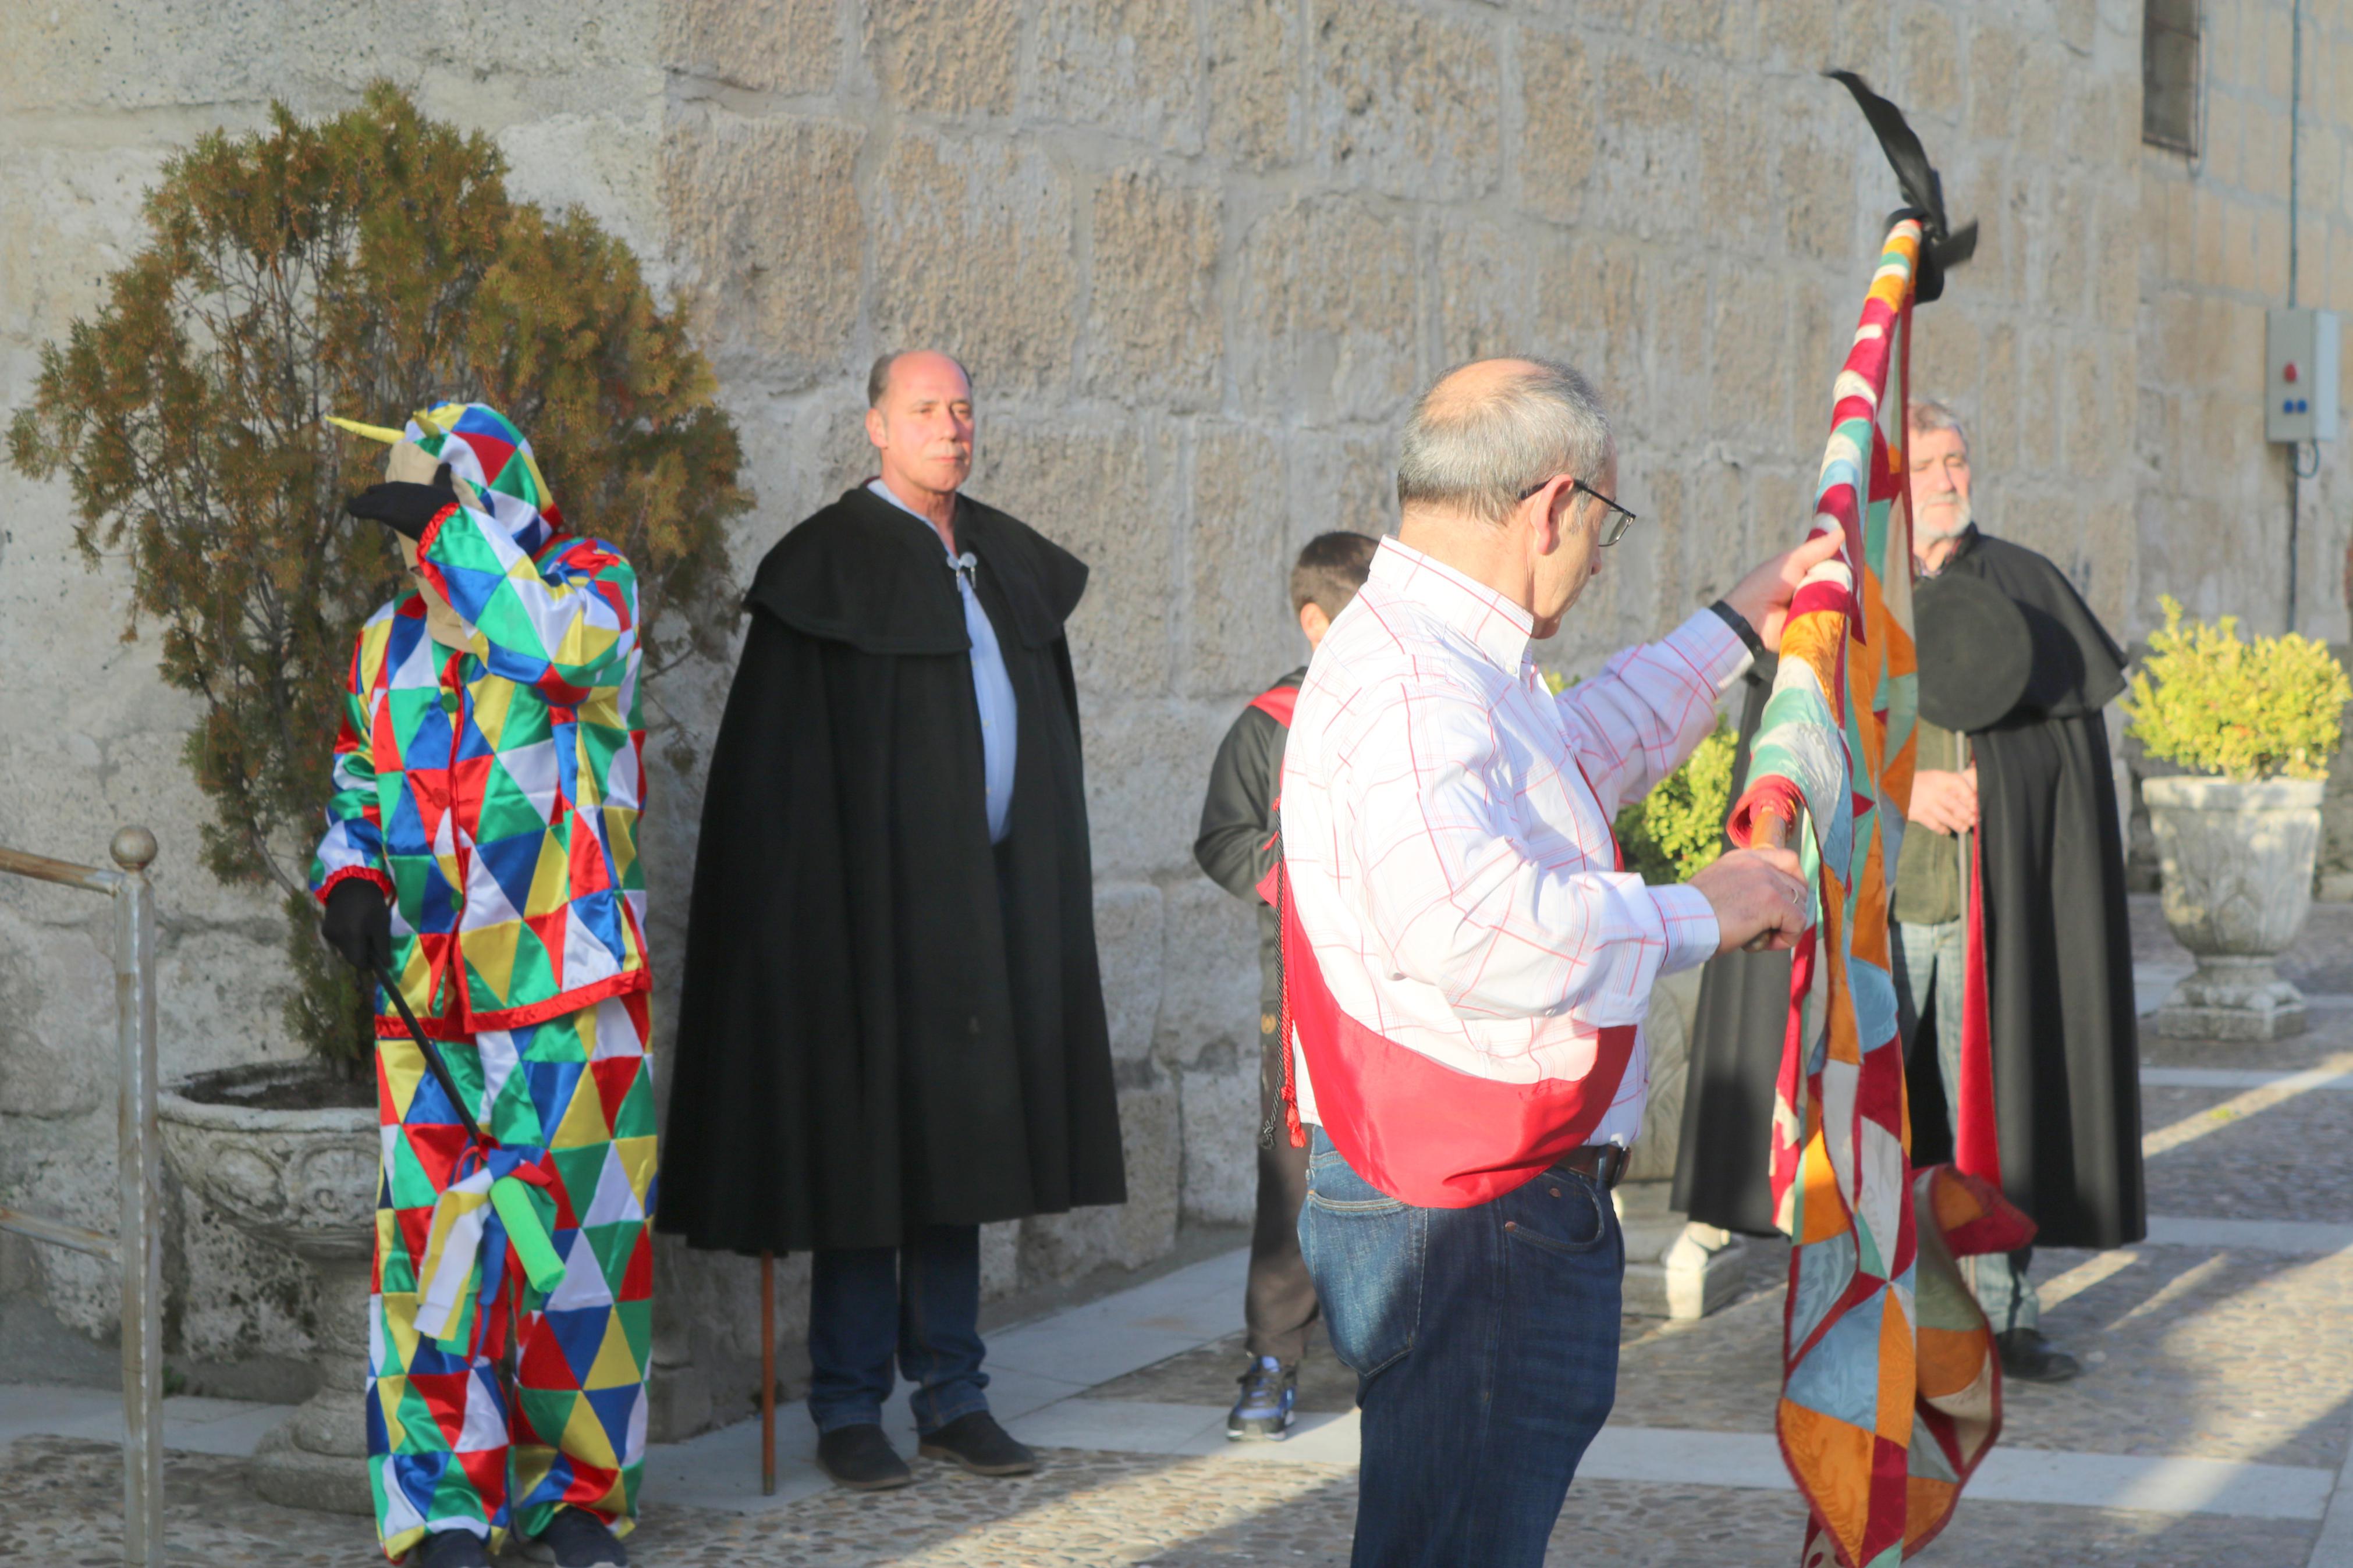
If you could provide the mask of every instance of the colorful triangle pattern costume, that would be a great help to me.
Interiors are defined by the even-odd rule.
[[[373,614],[357,637],[325,834],[311,878],[320,898],[351,877],[373,880],[391,901],[395,973],[485,1135],[479,1144],[379,994],[376,1061],[381,1144],[366,1420],[379,1541],[396,1563],[431,1531],[464,1530],[499,1548],[511,1530],[535,1536],[559,1506],[579,1507],[623,1534],[631,1528],[645,1448],[656,1165],[641,875],[635,851],[642,750],[634,574],[608,545],[567,535],[527,442],[502,416],[480,405],[445,405],[421,413],[401,432],[351,426],[364,435],[409,440],[450,466],[462,499],[426,528],[417,569],[472,630],[463,650],[430,639],[421,595],[411,593]],[[489,1197],[493,1177],[521,1177],[565,1268],[552,1289],[530,1285]]]
[[[1944,1166],[1915,1175],[1890,945],[1887,879],[1896,861],[1914,767],[1915,666],[1912,634],[1909,473],[1905,453],[1908,341],[1923,225],[1908,215],[1893,223],[1835,391],[1835,414],[1818,493],[1815,530],[1836,531],[1843,546],[1799,585],[1782,635],[1778,674],[1755,743],[1750,785],[1734,809],[1732,837],[1746,845],[1766,814],[1806,827],[1797,841],[1819,912],[1793,952],[1792,1005],[1776,1104],[1771,1176],[1779,1226],[1793,1238],[1778,1430],[1786,1462],[1811,1510],[1802,1563],[1889,1568],[1936,1535],[2000,1429],[2000,1373],[1990,1331],[1952,1263],[1955,1255],[2022,1247],[2032,1227],[1987,1184]]]

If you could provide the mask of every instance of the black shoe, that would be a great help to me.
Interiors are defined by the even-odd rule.
[[[1238,1380],[1242,1389],[1226,1421],[1226,1433],[1229,1440],[1283,1441],[1293,1423],[1297,1375],[1295,1367],[1284,1367],[1275,1357],[1254,1357]]]
[[[988,1412],[981,1411],[965,1415],[920,1440],[920,1457],[952,1461],[971,1473],[986,1476],[1011,1476],[1036,1471],[1039,1463],[1033,1452],[1007,1434]]]
[[[1998,1334],[1996,1339],[2004,1376],[2031,1383],[2055,1384],[2071,1380],[2080,1373],[2083,1366],[2074,1356],[2054,1349],[2037,1329],[2016,1329]]]
[[[520,1541],[522,1553],[532,1562],[557,1564],[557,1568],[628,1568],[628,1552],[602,1520],[574,1506],[559,1507],[538,1536]]]
[[[430,1532],[412,1552],[408,1560],[409,1568],[491,1568],[491,1560],[482,1539],[465,1531],[453,1530]]]
[[[818,1447],[818,1464],[838,1485],[851,1490],[881,1490],[908,1486],[914,1479],[911,1469],[891,1447],[879,1425],[856,1425],[821,1433]]]

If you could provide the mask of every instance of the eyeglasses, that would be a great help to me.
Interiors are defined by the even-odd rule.
[[[1598,547],[1609,548],[1620,541],[1630,525],[1638,520],[1637,515],[1610,498],[1575,478],[1570,479],[1571,492],[1581,492],[1601,503],[1610,515],[1604,523],[1598,541]],[[1539,492],[1557,476],[1549,477],[1522,491],[1517,499],[1524,501]]]

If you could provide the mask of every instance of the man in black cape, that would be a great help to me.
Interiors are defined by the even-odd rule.
[[[1981,534],[1971,522],[1966,435],[1947,408],[1915,399],[1909,409],[1922,718],[1913,803],[1893,892],[1899,999],[1915,1098],[1915,1161],[1939,1157],[1953,1144],[1954,1112],[1935,1125],[1921,1111],[1959,1105],[1964,1003],[1969,967],[1981,965],[1995,1142],[2004,1193],[2036,1223],[2042,1246],[2110,1248],[2146,1236],[2135,1017],[2120,823],[2102,709],[2124,689],[2123,655],[2060,570],[2033,551]],[[1710,963],[1695,1022],[1674,1202],[1700,1222],[1760,1234],[1773,1226],[1767,1169],[1773,1083],[1788,1014],[1788,961],[1777,954],[1733,954]],[[2024,1253],[1968,1261],[2010,1376],[2057,1382],[2080,1369],[2043,1340]],[[1981,923],[1972,942],[1966,915],[1973,880],[1982,877]],[[1978,599],[2015,617],[1989,631]],[[1742,760],[1762,701],[1745,715]],[[1980,838],[1977,868],[1963,851]]]
[[[943,353],[885,354],[870,376],[868,427],[883,471],[790,531],[763,562],[747,598],[751,624],[711,763],[688,936],[659,1226],[697,1247],[749,1253],[812,1250],[810,1405],[823,1467],[839,1484],[871,1490],[913,1479],[879,1426],[898,1356],[924,1453],[987,1475],[1034,1469],[1034,1458],[987,1415],[978,1319],[978,1225],[1125,1200],[1122,1143],[1092,923],[1092,889],[1076,692],[1063,625],[1085,589],[1086,566],[1020,521],[958,493],[973,461],[972,391],[961,364]]]

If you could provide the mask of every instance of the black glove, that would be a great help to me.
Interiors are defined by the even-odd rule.
[[[448,507],[458,504],[460,500],[451,482],[449,464],[440,464],[431,485],[400,481],[375,484],[346,502],[345,510],[353,517],[378,521],[415,542],[421,542],[427,524]]]
[[[373,977],[378,968],[390,966],[392,955],[389,907],[379,886],[364,878],[353,877],[338,883],[327,897],[322,925],[322,936],[332,948],[355,968]]]

